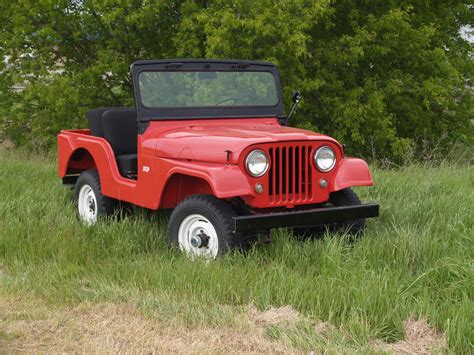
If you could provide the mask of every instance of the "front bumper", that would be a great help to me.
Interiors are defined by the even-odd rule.
[[[234,217],[235,224],[234,228],[234,232],[250,232],[262,230],[267,230],[275,228],[292,227],[304,227],[328,224],[364,218],[377,217],[379,214],[379,204],[360,204],[362,205],[321,208],[299,211],[270,213],[264,214],[258,214]]]

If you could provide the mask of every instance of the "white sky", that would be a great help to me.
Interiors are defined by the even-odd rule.
[[[465,26],[461,28],[460,32],[463,38],[465,39],[472,44],[473,42],[474,44],[474,33],[473,29],[469,26]]]

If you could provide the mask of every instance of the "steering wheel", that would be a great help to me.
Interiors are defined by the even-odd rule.
[[[239,101],[243,102],[244,100],[244,99],[236,97],[231,97],[224,99],[214,104],[216,105],[220,105],[226,102],[233,100],[233,103],[234,105]]]

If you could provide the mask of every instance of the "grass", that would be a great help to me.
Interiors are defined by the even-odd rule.
[[[375,187],[356,189],[362,200],[380,202],[381,217],[369,221],[365,235],[355,243],[340,235],[326,235],[324,239],[300,242],[283,230],[274,231],[271,245],[257,246],[246,254],[233,253],[214,262],[191,261],[168,250],[166,243],[166,214],[139,211],[119,221],[104,221],[93,227],[82,226],[76,218],[71,193],[56,177],[55,161],[4,150],[0,156],[0,297],[39,299],[50,307],[72,307],[83,304],[132,304],[146,317],[187,326],[230,327],[238,325],[238,315],[251,303],[261,310],[289,305],[303,316],[305,321],[294,327],[268,326],[266,336],[276,342],[284,340],[296,349],[325,351],[332,348],[336,352],[351,349],[365,351],[373,341],[395,342],[404,338],[403,322],[411,318],[426,318],[430,324],[445,333],[449,351],[463,354],[472,351],[474,340],[474,216],[474,169],[467,166],[440,164],[436,166],[416,165],[396,170],[374,170]],[[321,338],[310,324],[322,320],[333,326],[329,340]],[[0,341],[10,336],[0,328]]]

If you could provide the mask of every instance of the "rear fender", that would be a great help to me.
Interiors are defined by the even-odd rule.
[[[107,196],[120,199],[119,184],[125,188],[130,188],[134,187],[136,183],[124,178],[120,176],[113,151],[108,142],[103,138],[80,134],[71,133],[67,134],[58,134],[58,175],[63,178],[67,175],[68,169],[81,170],[77,168],[81,165],[72,161],[73,156],[79,152],[84,152],[91,162],[82,164],[82,168],[85,170],[92,167],[97,169],[100,177],[101,183],[102,193]]]
[[[333,179],[332,185],[333,191],[337,191],[353,186],[373,186],[373,181],[367,164],[364,160],[355,158],[344,158],[338,166],[337,171]]]

